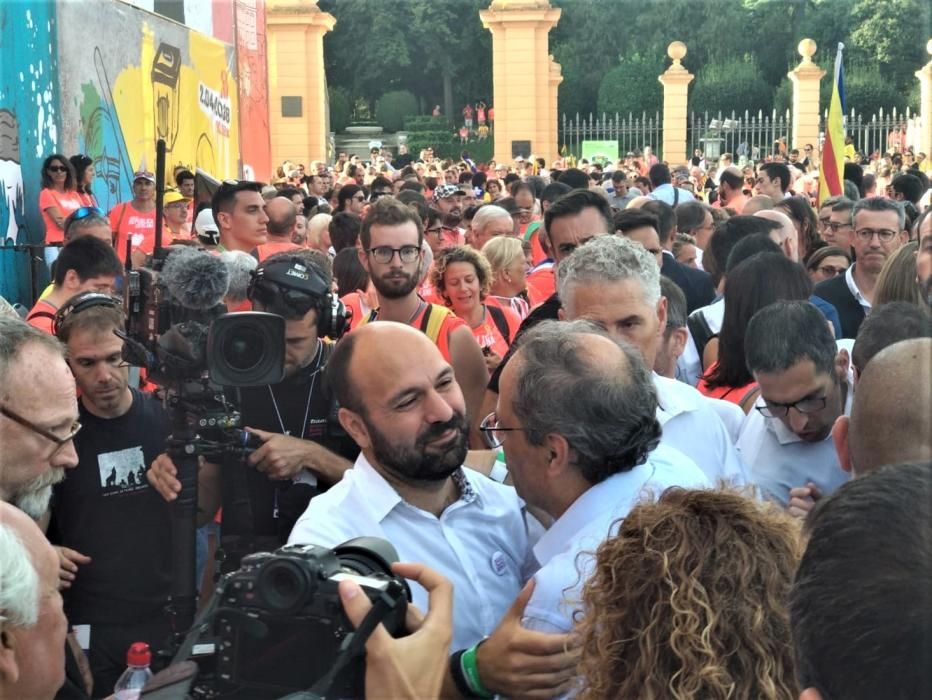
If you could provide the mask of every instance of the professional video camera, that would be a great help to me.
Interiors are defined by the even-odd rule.
[[[171,665],[144,691],[144,697],[179,699],[184,697],[262,700],[284,697],[291,699],[364,698],[365,641],[379,622],[394,636],[403,635],[406,610],[411,593],[405,580],[392,573],[390,566],[398,557],[390,542],[377,538],[363,537],[351,540],[332,550],[312,545],[289,545],[271,553],[257,553],[243,559],[241,569],[223,576],[211,601],[186,638]],[[346,618],[337,589],[341,580],[357,581],[374,606],[357,630]],[[214,657],[201,657],[199,668],[189,662],[192,652],[205,646],[215,648]]]
[[[147,379],[161,387],[172,422],[172,432],[165,449],[177,468],[181,491],[172,505],[173,577],[170,607],[176,630],[187,630],[193,621],[196,599],[194,577],[198,458],[218,463],[243,458],[259,444],[242,430],[240,413],[223,392],[223,387],[258,386],[280,382],[284,375],[285,320],[273,314],[251,312],[227,313],[223,301],[229,282],[229,272],[221,259],[192,247],[163,248],[161,244],[162,193],[164,180],[165,146],[161,139],[157,145],[156,192],[156,237],[151,266],[133,269],[129,249],[126,256],[127,271],[124,287],[126,330],[124,334],[124,360],[147,371]]]

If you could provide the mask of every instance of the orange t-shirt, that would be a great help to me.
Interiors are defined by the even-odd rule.
[[[426,333],[430,318],[425,318],[427,311],[431,310],[431,318],[434,314],[441,313],[446,314],[440,326],[439,332],[435,342],[442,355],[447,362],[451,362],[449,342],[449,337],[453,330],[467,324],[445,307],[434,304],[428,304],[407,324]],[[354,325],[354,327],[370,322],[378,320],[378,309],[374,309],[359,323]]]
[[[540,242],[538,233],[542,230],[542,221],[536,220],[529,223],[522,235],[523,240],[531,242],[533,265],[537,266],[548,258],[547,254],[544,250]]]
[[[79,194],[75,191],[58,192],[50,188],[42,188],[39,197],[39,205],[46,231],[45,242],[50,243],[64,242],[64,230],[55,223],[46,210],[55,207],[63,218],[67,218],[72,213],[84,205]]]
[[[500,357],[504,357],[521,324],[521,319],[512,309],[504,307],[488,298],[484,306],[485,311],[482,323],[471,330],[481,348],[489,350]],[[508,330],[507,338],[493,316],[500,313]]]
[[[270,242],[258,245],[253,254],[260,263],[273,254],[299,249],[302,247],[290,241],[282,241],[280,242]]]
[[[125,202],[116,205],[109,214],[111,229],[117,233],[115,248],[118,255],[122,258],[126,252],[127,239],[131,241],[133,249],[138,248],[148,254],[153,254],[155,239],[155,208],[146,212],[141,212],[134,208],[131,202]]]
[[[554,294],[556,290],[554,268],[552,264],[545,267],[539,268],[527,276],[527,290],[532,309],[537,306]]]
[[[55,315],[58,309],[47,301],[39,299],[26,316],[26,321],[30,325],[51,335],[54,335],[52,327],[52,321],[54,320],[45,314]]]

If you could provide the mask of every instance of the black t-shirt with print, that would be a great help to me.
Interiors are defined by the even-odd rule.
[[[63,593],[66,614],[71,624],[131,623],[161,614],[168,597],[171,579],[170,544],[170,507],[148,482],[145,473],[155,458],[164,451],[170,426],[167,414],[156,399],[133,390],[133,404],[125,415],[112,419],[99,418],[80,405],[81,431],[74,440],[79,462],[54,489],[50,537],[54,543],[64,545],[90,557],[91,563],[79,566],[73,585]]]
[[[241,412],[243,426],[276,433],[284,433],[315,442],[333,452],[353,461],[360,450],[338,425],[332,393],[325,379],[325,367],[332,350],[332,344],[322,343],[319,355],[306,367],[277,385],[242,388],[230,392]],[[311,485],[307,474],[302,473],[298,481],[270,479],[253,467],[232,462],[221,467],[224,511],[222,526],[223,535],[250,535],[275,537],[283,545],[297,519],[303,514],[311,498],[327,488],[328,484]],[[249,509],[234,509],[237,499],[236,481],[249,493]],[[250,532],[249,519],[253,524]]]

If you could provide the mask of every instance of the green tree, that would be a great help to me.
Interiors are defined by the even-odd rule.
[[[330,119],[330,129],[335,132],[343,131],[350,124],[352,109],[348,95],[344,89],[339,87],[328,87],[328,95]]]
[[[657,78],[664,69],[661,59],[653,57],[643,57],[637,54],[623,61],[607,73],[600,84],[598,96],[598,113],[602,113],[627,115],[629,112],[638,115],[644,112],[652,114],[662,108],[662,86]]]
[[[760,110],[768,112],[774,107],[774,90],[764,79],[759,65],[753,55],[705,65],[699,72],[691,92],[689,104],[691,111],[728,114],[732,111],[739,112],[745,110],[756,112]]]
[[[376,119],[386,132],[395,132],[402,129],[405,117],[417,113],[417,101],[414,95],[406,90],[389,91],[380,97],[376,106]]]
[[[850,12],[854,20],[851,43],[865,61],[875,64],[884,80],[903,90],[908,90],[915,80],[913,73],[921,66],[925,59],[924,47],[932,24],[932,8],[927,0],[857,0]]]

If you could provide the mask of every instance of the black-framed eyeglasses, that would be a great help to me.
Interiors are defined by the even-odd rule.
[[[765,405],[761,406],[755,406],[756,410],[763,416],[771,418],[782,418],[788,415],[791,408],[802,414],[811,414],[816,413],[824,409],[827,403],[828,395],[816,398],[805,398],[796,402],[785,404],[767,401],[765,399]]]
[[[824,228],[829,229],[836,233],[841,230],[852,226],[851,223],[845,222],[841,222],[827,221],[823,223]]]
[[[479,430],[490,449],[496,449],[501,446],[507,436],[506,433],[511,432],[524,432],[528,429],[522,428],[507,428],[499,426],[497,414],[493,412],[487,415],[481,422],[479,426]]]
[[[882,243],[890,243],[898,234],[898,232],[893,230],[887,229],[874,230],[874,229],[865,228],[856,230],[855,235],[862,241],[871,241],[875,235]]]
[[[399,248],[393,248],[389,246],[379,246],[371,248],[366,251],[375,261],[381,264],[389,264],[397,253],[401,263],[411,263],[419,258],[421,250],[419,246],[413,245],[407,245]]]
[[[425,228],[425,234],[433,234],[441,237],[444,230],[444,226],[434,226],[436,227]]]
[[[843,266],[822,265],[817,268],[819,272],[824,273],[822,274],[833,276],[833,277],[846,272],[848,268]]]
[[[56,447],[51,456],[53,456],[79,433],[82,427],[80,421],[74,421],[68,433],[65,437],[60,437],[28,420],[5,406],[0,405],[0,414],[54,443]]]

